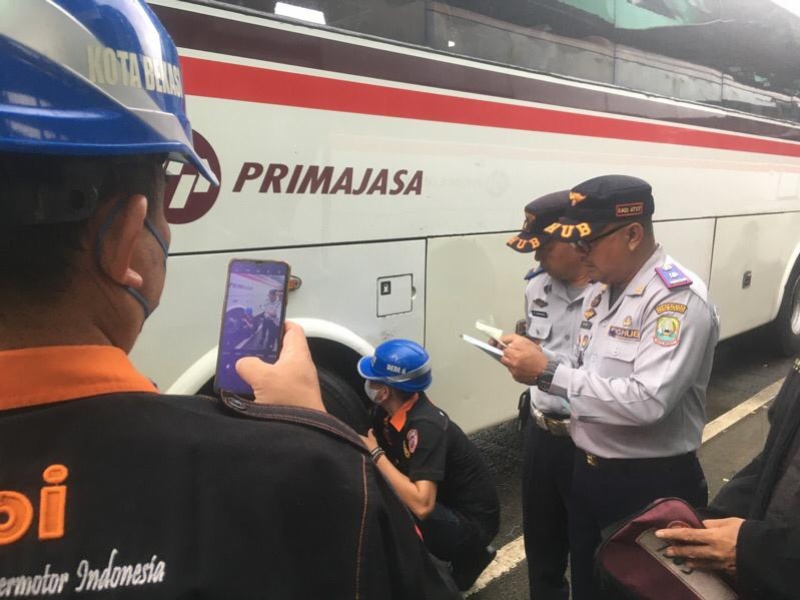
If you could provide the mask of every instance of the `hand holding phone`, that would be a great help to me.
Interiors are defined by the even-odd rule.
[[[237,373],[236,364],[239,359],[246,357],[255,357],[268,364],[275,364],[281,352],[290,268],[286,262],[234,259],[229,264],[226,295],[224,304],[214,388],[216,392],[225,391],[253,399],[253,388]]]
[[[316,369],[313,363],[303,330],[299,325],[286,320],[282,352],[276,363],[272,365],[254,357],[241,358],[236,364],[236,369],[239,375],[254,391],[256,403],[288,405],[324,411]]]

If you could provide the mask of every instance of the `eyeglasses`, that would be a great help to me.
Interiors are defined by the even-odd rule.
[[[596,236],[590,239],[580,239],[573,243],[576,248],[585,254],[591,253],[593,244],[599,240],[609,236],[625,228],[629,224],[624,224],[624,225],[611,229]]]

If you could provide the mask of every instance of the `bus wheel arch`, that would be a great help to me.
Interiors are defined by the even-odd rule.
[[[794,356],[800,353],[800,257],[795,256],[794,263],[784,285],[779,307],[776,318],[771,325],[776,338],[776,342],[780,350],[787,356]]]
[[[343,326],[319,319],[299,318],[291,320],[303,327],[318,374],[324,403],[329,412],[363,435],[368,427],[368,413],[369,401],[363,391],[363,381],[357,373],[356,365],[361,356],[372,354],[373,346]],[[166,392],[172,394],[193,394],[214,395],[213,386],[217,354],[217,348],[213,348],[186,370]]]
[[[317,370],[323,402],[328,412],[347,424],[361,435],[366,435],[369,425],[369,402],[363,390],[363,381],[355,368],[362,355],[347,346],[324,338],[309,338],[309,345]]]

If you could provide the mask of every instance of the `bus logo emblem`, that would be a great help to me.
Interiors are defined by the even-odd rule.
[[[173,162],[167,176],[165,191],[165,216],[170,224],[185,224],[198,220],[208,213],[216,201],[219,194],[220,188],[213,186],[202,177],[192,165]],[[197,131],[193,131],[194,148],[220,182],[222,181],[220,165],[218,158],[210,143]]]

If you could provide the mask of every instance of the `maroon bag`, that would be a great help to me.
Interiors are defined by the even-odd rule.
[[[673,527],[703,528],[701,520],[693,508],[681,499],[668,498],[656,500],[636,515],[627,519],[607,536],[596,552],[595,570],[606,597],[637,600],[738,600],[738,595],[725,579],[717,574],[688,568],[682,559],[668,558],[664,552],[671,544],[654,536],[657,530]]]

